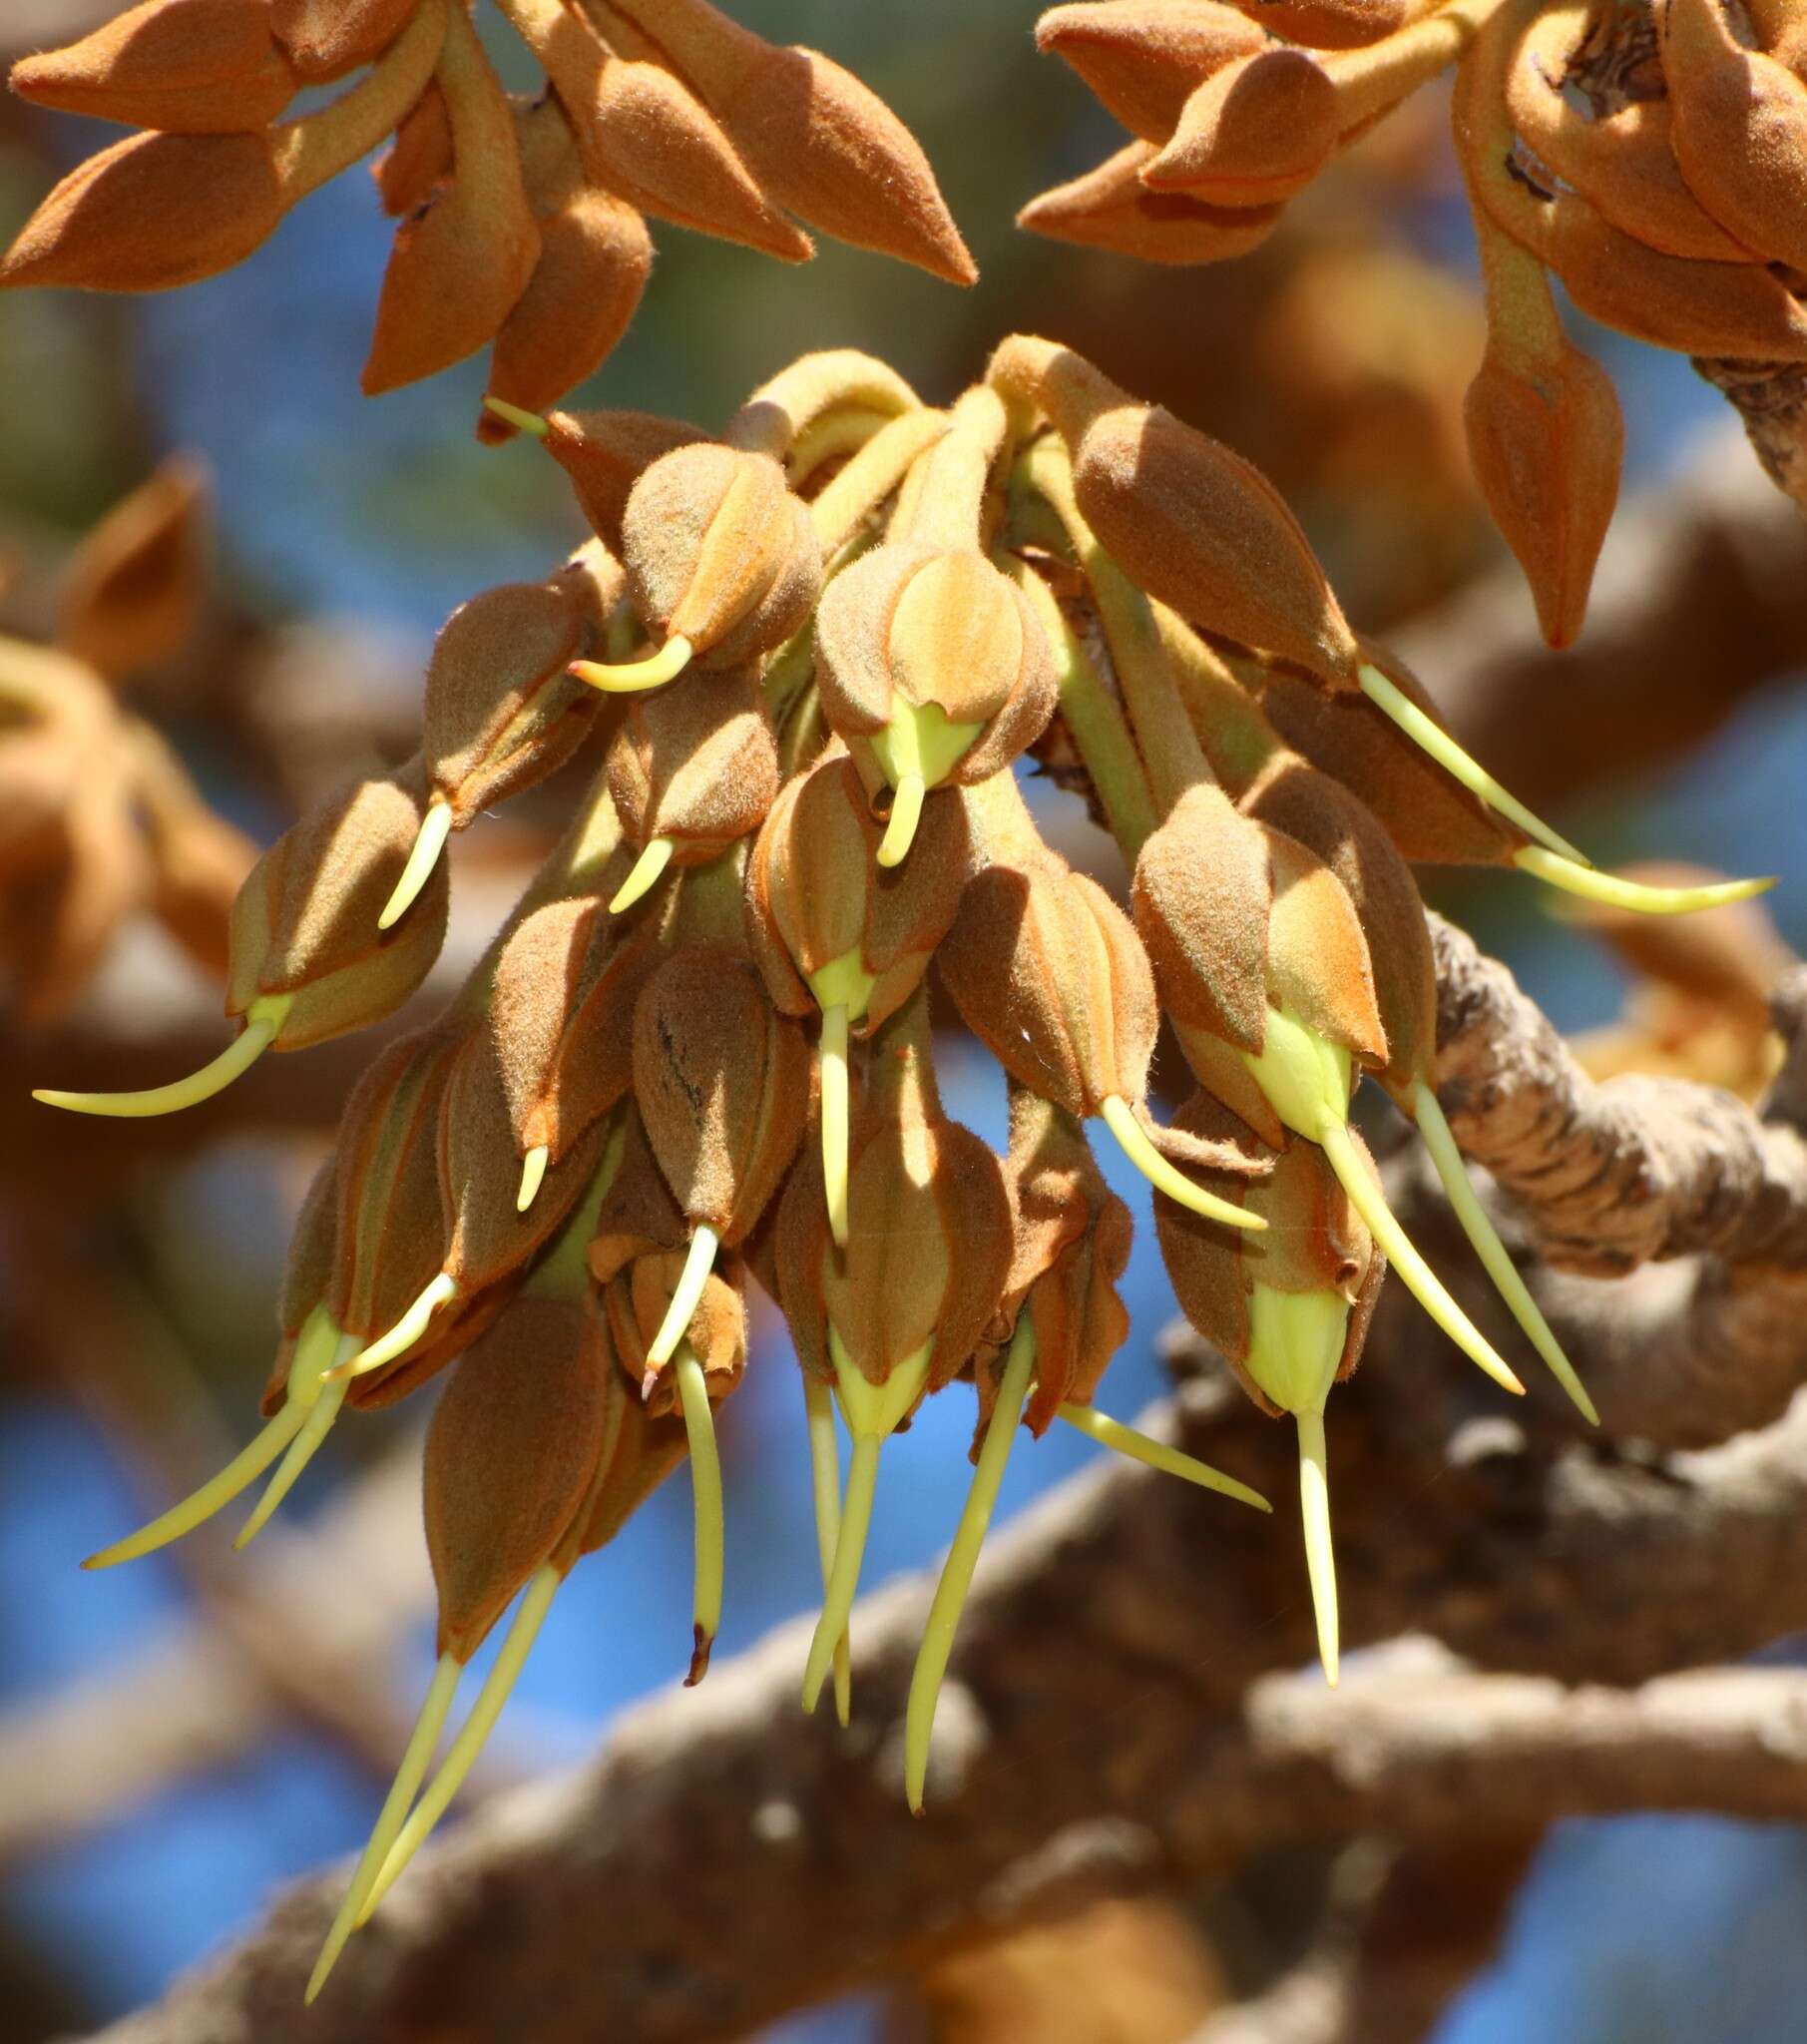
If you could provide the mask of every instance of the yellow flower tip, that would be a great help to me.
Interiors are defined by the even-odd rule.
[[[1104,1100],[1099,1113],[1130,1162],[1155,1189],[1201,1217],[1253,1233],[1263,1232],[1268,1226],[1265,1218],[1242,1206],[1226,1201],[1194,1184],[1157,1150],[1126,1099],[1116,1096]]]
[[[665,836],[657,836],[649,841],[621,887],[609,903],[610,915],[619,915],[634,905],[650,892],[667,867],[675,849],[674,840]]]
[[[804,1391],[812,1493],[819,1558],[824,1594],[830,1579],[840,1529],[840,1482],[839,1453],[831,1394],[827,1385],[814,1376],[804,1375]],[[845,1631],[835,1645],[832,1667],[837,1720],[844,1731],[851,1723],[851,1654]]]
[[[1528,846],[1515,853],[1514,861],[1520,868],[1567,893],[1625,911],[1655,915],[1681,915],[1740,902],[1767,892],[1777,884],[1775,875],[1683,886],[1659,886],[1601,871],[1588,865],[1579,865],[1540,846]]]
[[[905,772],[895,790],[891,812],[875,859],[881,867],[892,868],[902,863],[912,844],[920,821],[926,790],[923,775]]]
[[[482,403],[489,412],[513,426],[543,440],[549,436],[551,430],[547,420],[540,414],[493,396],[486,396]]]
[[[605,693],[638,693],[662,687],[678,677],[689,663],[693,649],[688,638],[677,634],[655,653],[638,662],[618,664],[600,663],[582,660],[572,663],[568,671],[572,676]]]
[[[264,1527],[317,1452],[339,1412],[347,1387],[341,1382],[328,1383],[308,1412],[305,1422],[233,1542],[234,1550],[242,1552]],[[356,1336],[342,1338],[338,1352],[341,1357],[356,1349]]]
[[[1506,1390],[1524,1396],[1524,1385],[1438,1278],[1393,1213],[1365,1161],[1357,1154],[1345,1124],[1331,1124],[1320,1130],[1319,1144],[1353,1205],[1391,1265],[1433,1320],[1463,1352]]]
[[[1422,1137],[1454,1212],[1508,1308],[1590,1426],[1600,1423],[1595,1405],[1531,1293],[1472,1187],[1456,1141],[1432,1088],[1421,1080],[1414,1090],[1414,1114]]]
[[[647,1352],[648,1368],[653,1371],[661,1370],[671,1359],[686,1331],[700,1301],[719,1242],[716,1232],[704,1224],[695,1225],[685,1263],[664,1318]],[[690,1420],[686,1405],[686,1427]]]
[[[330,1384],[369,1373],[398,1358],[424,1334],[431,1319],[441,1306],[456,1299],[458,1292],[457,1282],[443,1272],[428,1284],[400,1318],[385,1334],[324,1372],[323,1381]]]
[[[274,1040],[290,1001],[285,996],[256,1004],[241,1033],[210,1063],[184,1078],[156,1088],[127,1092],[86,1092],[35,1088],[32,1095],[37,1102],[69,1111],[109,1118],[153,1118],[194,1106],[222,1092],[256,1061]]]
[[[1407,737],[1465,787],[1546,847],[1584,870],[1590,865],[1584,854],[1558,833],[1517,798],[1387,677],[1372,665],[1363,664],[1358,671],[1362,691]]]
[[[1057,1408],[1057,1418],[1101,1444],[1150,1467],[1270,1514],[1273,1507],[1263,1494],[1197,1458],[1127,1425],[1089,1405],[1066,1401]]]
[[[826,1207],[832,1241],[838,1249],[845,1249],[848,1241],[848,1176],[850,1101],[847,1049],[849,1013],[845,1003],[833,1003],[823,1009],[819,1046],[822,1160]]]
[[[707,1672],[712,1651],[713,1636],[704,1632],[700,1625],[693,1625],[693,1648],[688,1670],[683,1680],[683,1687],[692,1688],[700,1684]]]
[[[436,793],[430,800],[401,875],[378,918],[378,929],[390,929],[420,895],[443,851],[453,827],[453,813],[449,802]]]
[[[823,1607],[811,1642],[803,1680],[802,1703],[805,1714],[813,1714],[833,1662],[836,1647],[844,1635],[855,1598],[874,1499],[882,1435],[860,1434],[855,1437],[834,1557],[824,1594]]]
[[[1338,1599],[1330,1521],[1324,1422],[1321,1410],[1296,1414],[1299,1444],[1301,1519],[1320,1658],[1327,1683],[1334,1687],[1339,1680],[1340,1658]]]
[[[516,1212],[524,1214],[530,1210],[542,1186],[550,1160],[550,1146],[538,1145],[530,1149],[524,1158],[521,1181],[516,1202]]]

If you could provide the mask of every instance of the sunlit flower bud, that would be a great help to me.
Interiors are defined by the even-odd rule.
[[[1445,0],[1235,0],[1238,7],[1254,24],[1292,41],[1318,49],[1337,50],[1361,47],[1378,41],[1435,12]]]
[[[698,672],[679,687],[635,695],[606,761],[608,782],[627,836],[642,855],[633,872],[610,902],[612,912],[623,912],[651,888],[668,864],[684,867],[708,862],[759,825],[779,789],[775,743],[760,700],[745,674]]]
[[[1172,135],[1190,93],[1216,71],[1267,46],[1267,37],[1242,12],[1205,0],[1085,0],[1052,8],[1036,25],[1037,47],[1062,57],[1078,74],[1111,114],[1139,139],[1162,144]]]
[[[1091,172],[1040,195],[1019,212],[1016,224],[1025,231],[1162,263],[1189,264],[1219,260],[1247,254],[1266,240],[1278,224],[1283,209],[1276,204],[1240,207],[1210,202],[1186,192],[1149,189],[1141,175],[1155,158],[1154,144],[1139,142],[1129,145]]]
[[[419,209],[449,172],[452,160],[450,125],[445,100],[436,83],[430,82],[396,125],[391,143],[369,169],[385,214],[392,218],[404,218]]]
[[[1675,157],[1688,185],[1714,219],[1763,259],[1799,270],[1807,267],[1807,81],[1761,48],[1753,49],[1739,38],[1718,0],[1670,0],[1659,14],[1664,70],[1668,83]]]
[[[631,410],[556,410],[543,420],[543,445],[567,474],[586,519],[618,558],[624,545],[623,524],[631,492],[642,472],[675,449],[705,439],[700,429],[677,419]],[[517,417],[513,423],[526,426],[531,422]]]
[[[75,44],[18,60],[9,77],[10,90],[38,105],[138,127],[188,134],[242,133],[262,128],[282,113],[299,81],[271,31],[270,9],[262,0],[144,0]]]
[[[1304,51],[1271,45],[1213,72],[1188,98],[1172,136],[1141,175],[1153,192],[1179,192],[1227,206],[1260,206],[1283,202],[1314,180],[1339,140],[1341,121],[1337,92],[1326,72]]]
[[[448,835],[491,806],[548,776],[568,761],[594,725],[599,699],[568,674],[571,662],[588,642],[622,587],[621,572],[612,561],[586,553],[544,584],[506,584],[471,599],[451,614],[438,636],[425,681],[421,754],[431,787],[425,819],[408,864],[378,919],[384,929],[400,919],[425,882]]]
[[[53,189],[0,258],[0,286],[57,285],[117,291],[160,291],[209,277],[242,260],[275,230],[287,202],[269,140],[264,133],[178,135],[152,133],[133,136],[84,161]]]
[[[856,767],[837,746],[829,756],[786,784],[761,827],[746,868],[747,925],[752,949],[774,1003],[786,1014],[805,1015],[819,1009],[823,1167],[834,1240],[845,1241],[850,1036],[869,1037],[920,985],[931,955],[953,921],[971,859],[966,811],[951,791],[926,800],[915,855],[899,867],[878,864],[884,826],[871,814]]]
[[[1307,539],[1272,484],[1245,459],[1159,408],[1138,404],[1077,354],[1051,343],[1014,336],[995,353],[988,376],[1045,408],[1070,447],[1078,506],[1102,544],[1141,590],[1210,632],[1303,666],[1336,688],[1358,687],[1359,649]]]
[[[969,880],[955,923],[937,953],[940,975],[967,1025],[1018,1083],[1077,1118],[1101,1116],[1138,1170],[1179,1200],[1193,1200],[1230,1226],[1244,1224],[1244,1215],[1192,1185],[1157,1152],[1145,1125],[1144,1093],[1158,1024],[1154,979],[1133,927],[1103,889],[1050,854],[1025,867],[995,862]]]
[[[889,108],[853,75],[821,53],[797,47],[777,48],[745,30],[705,0],[665,0],[658,12],[657,36],[605,0],[589,8],[613,48],[638,57],[652,56],[684,78],[721,124],[757,184],[770,199],[836,239],[911,261],[953,282],[971,283],[977,274],[918,144]]]
[[[1340,1178],[1315,1146],[1295,1140],[1286,1146],[1267,1180],[1235,1189],[1271,1223],[1263,1236],[1231,1235],[1157,1198],[1157,1234],[1175,1295],[1190,1321],[1216,1346],[1256,1403],[1271,1414],[1292,1414],[1298,1427],[1302,1521],[1322,1662],[1329,1681],[1338,1679],[1339,1642],[1334,1562],[1331,1544],[1323,1415],[1331,1385],[1353,1373],[1387,1264]],[[1221,1108],[1197,1095],[1176,1120],[1176,1127],[1209,1137],[1222,1134]],[[1373,1184],[1373,1166],[1364,1149],[1355,1149],[1355,1170]]]
[[[377,58],[396,38],[416,8],[417,0],[268,0],[271,26],[298,71],[311,81],[330,80]]]
[[[453,157],[451,176],[398,228],[385,273],[361,384],[366,395],[376,395],[438,372],[490,341],[524,293],[540,256],[540,234],[525,187],[510,105],[462,6],[446,7],[446,25],[435,76],[447,106]]]
[[[623,554],[636,607],[652,638],[663,647],[682,639],[696,663],[713,670],[741,666],[787,639],[807,617],[820,590],[820,550],[807,509],[789,490],[781,466],[774,459],[707,442],[676,448],[647,467],[633,487],[623,519]]]
[[[1017,586],[975,547],[940,546],[902,540],[879,547],[834,578],[823,597],[816,620],[817,676],[825,718],[845,743],[869,790],[894,789],[892,820],[876,856],[887,865],[901,861],[917,828],[925,791],[948,781],[971,785],[1003,769],[1038,737],[1052,715],[1058,693],[1053,658],[1038,618]]]
[[[635,1001],[662,954],[658,930],[642,919],[625,930],[600,899],[584,896],[551,902],[529,914],[508,937],[496,961],[488,1010],[523,1178],[517,1200],[523,1210],[533,1204],[552,1159],[564,1156],[585,1131],[618,1103],[632,1085],[632,1032]]]

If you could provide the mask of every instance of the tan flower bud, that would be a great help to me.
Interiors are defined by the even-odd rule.
[[[644,471],[632,490],[623,519],[623,553],[637,610],[657,643],[683,638],[698,664],[717,669],[743,665],[787,638],[806,618],[820,590],[820,551],[807,508],[789,492],[781,466],[771,458],[701,441],[667,453]]]
[[[598,1284],[606,1285],[637,1259],[674,1251],[683,1254],[690,1231],[655,1156],[639,1109],[632,1101],[623,1110],[622,1146],[618,1165],[599,1208],[588,1253],[589,1268]]]
[[[435,81],[431,80],[398,124],[391,144],[370,169],[384,212],[391,218],[404,218],[425,205],[435,189],[450,173],[453,159],[450,120],[445,98]]]
[[[932,954],[953,922],[972,857],[966,810],[951,792],[926,800],[914,855],[900,866],[882,867],[875,862],[883,827],[872,815],[854,765],[839,749],[785,785],[760,828],[747,868],[748,930],[771,999],[787,1014],[800,1015],[840,1002],[856,1035],[869,1036],[919,987]]]
[[[700,429],[679,420],[630,410],[555,411],[548,416],[545,446],[569,477],[585,517],[615,555],[623,553],[623,523],[630,494],[642,471],[678,447],[705,439]]]
[[[417,771],[359,781],[299,821],[259,860],[244,884],[233,912],[226,1012],[241,1017],[257,1003],[287,999],[275,1036],[280,1048],[295,1049],[362,1027],[393,1012],[418,988],[438,955],[445,929],[449,893],[443,864],[429,877],[417,906],[392,930],[379,930],[378,917],[402,872],[425,815],[421,778]]]
[[[1225,259],[1247,254],[1266,240],[1281,219],[1280,205],[1244,207],[1211,203],[1185,192],[1149,189],[1140,175],[1154,161],[1155,145],[1136,141],[1093,171],[1038,196],[1016,217],[1019,228],[1082,246],[1097,247],[1151,261],[1184,265]]]
[[[1807,270],[1807,82],[1762,49],[1751,50],[1738,39],[1719,0],[1668,0],[1659,17],[1673,123],[1674,152],[1682,175],[1708,212],[1745,246],[1767,261]]]
[[[105,676],[119,678],[161,665],[183,650],[197,627],[206,602],[209,565],[210,493],[206,469],[196,460],[179,456],[165,462],[82,539],[64,575],[59,592],[56,639],[61,647]]]
[[[750,1232],[771,1201],[796,1151],[808,1109],[810,1055],[797,1024],[774,1011],[751,960],[719,946],[693,945],[674,953],[650,975],[635,1006],[633,1052],[635,1094],[653,1151],[682,1211],[691,1222],[704,1225],[731,1248]]]
[[[1352,49],[1372,44],[1434,13],[1445,0],[1235,0],[1241,11],[1260,27],[1298,43],[1324,50]]]
[[[1019,1086],[1011,1088],[1010,1150],[1003,1170],[1013,1214],[1013,1256],[994,1331],[1005,1344],[1021,1309],[1031,1312],[1036,1338],[1036,1389],[1023,1418],[1037,1438],[1046,1432],[1064,1403],[1089,1404],[1109,1363],[1129,1334],[1129,1316],[1118,1290],[1131,1247],[1132,1223],[1129,1209],[1107,1186],[1080,1126],[1061,1110]],[[978,1376],[981,1436],[988,1425],[998,1389],[1003,1347]]]
[[[1036,25],[1038,48],[1059,56],[1073,68],[1111,114],[1139,139],[1163,144],[1173,133],[1190,93],[1216,71],[1267,46],[1267,37],[1246,16],[1229,5],[1212,5],[1209,0],[1086,0],[1052,8]]]
[[[1284,202],[1314,180],[1338,142],[1341,122],[1337,91],[1323,69],[1301,50],[1274,45],[1213,72],[1188,98],[1172,137],[1141,175],[1154,192],[1177,192],[1225,206],[1264,206]]]
[[[491,340],[525,291],[540,256],[540,235],[524,185],[511,109],[462,6],[448,6],[436,77],[447,106],[453,159],[450,178],[398,229],[379,299],[371,347],[361,378],[365,395],[375,395],[438,372]]]
[[[778,790],[776,747],[757,694],[744,674],[698,672],[676,687],[635,695],[607,759],[608,783],[628,837],[644,854],[657,843],[670,848],[662,857],[680,867],[706,862],[759,825]],[[643,891],[638,873],[615,899],[624,908]]]
[[[543,1151],[541,1170],[619,1102],[632,1085],[632,1022],[637,995],[662,955],[658,931],[640,920],[625,931],[601,900],[585,896],[555,901],[535,910],[509,935],[496,961],[488,1013],[507,1097],[517,1157]]]
[[[71,46],[19,59],[8,78],[12,91],[33,103],[66,112],[174,133],[250,133],[276,119],[293,95],[299,81],[271,32],[270,8],[262,0],[144,0]]]
[[[589,10],[615,49],[655,59],[684,78],[722,125],[756,183],[768,198],[836,239],[913,262],[950,281],[970,284],[977,274],[918,144],[889,108],[847,70],[816,51],[766,44],[703,0],[663,0],[655,29],[640,29],[633,15],[601,0]]]
[[[270,0],[268,9],[272,30],[301,76],[313,82],[329,81],[378,58],[408,23],[419,0]]]
[[[896,809],[909,823],[899,850],[887,841],[879,854],[892,864],[907,850],[924,790],[947,781],[971,785],[1003,769],[1040,735],[1054,710],[1058,689],[1051,650],[1038,617],[1019,588],[975,547],[940,547],[907,540],[878,547],[831,580],[816,616],[817,679],[824,715],[851,754],[869,789],[896,788]]]
[[[1106,549],[1139,588],[1205,630],[1302,666],[1335,688],[1358,688],[1359,649],[1309,543],[1272,484],[1250,463],[1160,408],[1137,404],[1081,357],[1052,343],[1018,337],[1005,341],[994,357],[989,377],[1021,391],[1047,411],[1071,448],[1075,491],[1082,514]]]
[[[423,1458],[425,1535],[439,1604],[437,1651],[466,1663],[534,1572],[565,1546],[589,1504],[620,1408],[627,1400],[595,1301],[522,1295],[462,1357],[434,1411]]]
[[[683,1276],[686,1258],[680,1252],[654,1252],[639,1257],[619,1271],[603,1291],[608,1324],[619,1365],[650,1415],[670,1415],[679,1409],[679,1394],[672,1364],[652,1362],[650,1352]],[[700,1367],[711,1404],[719,1404],[739,1383],[744,1373],[747,1345],[746,1313],[738,1274],[731,1259],[723,1259],[723,1267],[710,1272],[688,1325],[686,1341]]]
[[[171,289],[218,273],[243,259],[273,232],[287,204],[268,137],[258,134],[171,135],[153,133],[130,137],[80,164],[52,190],[0,258],[0,286],[51,285],[130,292]]]

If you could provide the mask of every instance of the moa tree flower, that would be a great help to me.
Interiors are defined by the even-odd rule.
[[[420,755],[333,796],[256,862],[233,909],[226,1006],[246,1026],[224,1066],[149,1097],[67,1099],[102,1112],[160,1111],[201,1096],[265,1047],[298,1048],[394,1012],[437,956],[454,878],[445,837],[608,733],[567,832],[444,1012],[373,1059],[296,1224],[260,1432],[215,1480],[95,1560],[120,1561],[177,1537],[273,1469],[246,1533],[265,1522],[332,1426],[441,1378],[426,1492],[442,1651],[420,1724],[320,1959],[312,1990],[451,1801],[565,1576],[682,1459],[692,1471],[691,1681],[703,1677],[732,1570],[712,1413],[763,1360],[747,1346],[749,1278],[787,1320],[803,1387],[823,1598],[803,1688],[851,1713],[850,1625],[884,1443],[928,1399],[973,1386],[975,1474],[934,1600],[904,1718],[906,1794],[921,1806],[938,1689],[1015,1434],[1056,1422],[1244,1505],[1264,1499],[1095,1405],[1129,1322],[1120,1290],[1135,1221],[1102,1176],[1087,1124],[1102,1120],[1155,1189],[1162,1245],[1180,1301],[1261,1405],[1297,1423],[1307,1550],[1327,1668],[1337,1655],[1322,1417],[1331,1383],[1353,1366],[1388,1262],[1497,1382],[1519,1384],[1404,1237],[1348,1117],[1364,1076],[1419,1125],[1460,1216],[1528,1334],[1585,1409],[1585,1398],[1473,1196],[1437,1101],[1430,946],[1411,859],[1516,863],[1626,910],[1678,912],[1751,889],[1633,884],[1547,849],[1478,766],[1445,742],[1430,699],[1385,650],[1354,634],[1286,506],[1248,465],[1050,344],[1018,337],[946,411],[927,407],[884,365],[841,349],[802,359],[754,391],[717,440],[678,422],[601,411],[531,420],[597,531],[564,569],[464,605],[434,649]],[[1009,1078],[1010,1144],[1002,1160],[942,1107],[930,1006],[939,993]],[[1129,906],[1052,850],[1017,765],[1032,744],[1114,833],[1133,875]],[[674,4],[672,48],[753,135],[768,116],[708,65],[712,15]],[[1164,1128],[1148,1113],[1148,1073],[1165,1023],[1204,1090]],[[514,1603],[500,1655],[437,1773],[428,1774],[462,1668]],[[1139,47],[1105,37],[1114,93],[1151,91]],[[1361,51],[1352,11],[1298,8],[1328,48]]]

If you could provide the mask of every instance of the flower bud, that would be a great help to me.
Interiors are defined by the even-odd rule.
[[[287,203],[268,137],[261,133],[188,135],[151,133],[132,136],[76,166],[48,195],[0,258],[0,286],[49,285],[131,292],[173,288],[219,273],[246,257],[275,230]]]
[[[895,788],[894,823],[877,855],[887,865],[901,860],[916,826],[924,791],[945,781],[973,784],[1005,768],[1042,732],[1054,710],[1057,688],[1053,657],[1040,623],[1021,591],[976,548],[904,541],[881,546],[832,579],[816,616],[817,679],[825,718],[845,743],[869,790]]]
[[[458,1362],[434,1411],[423,1456],[426,1537],[439,1606],[437,1651],[466,1664],[533,1573],[564,1547],[589,1503],[620,1406],[627,1401],[595,1300],[520,1295]]]
[[[642,852],[641,862],[610,904],[617,914],[641,897],[669,862],[680,867],[706,863],[759,825],[779,789],[775,742],[757,694],[744,673],[701,673],[688,678],[683,686],[635,695],[606,761],[607,781],[628,838]]]
[[[265,127],[282,112],[300,82],[272,33],[269,8],[260,0],[143,0],[104,26],[65,48],[20,58],[8,78],[12,92],[37,105],[137,127],[187,134],[248,133]]]
[[[678,1412],[681,1398],[672,1362],[654,1362],[650,1353],[682,1278],[686,1258],[679,1252],[653,1252],[628,1262],[607,1284],[603,1294],[611,1337],[620,1366],[650,1414],[657,1416]],[[747,1339],[744,1301],[732,1259],[708,1275],[684,1338],[701,1369],[711,1403],[719,1403],[738,1385],[745,1368]]]
[[[207,602],[210,493],[206,468],[196,460],[179,456],[166,461],[83,538],[64,573],[58,595],[56,644],[103,675],[117,680],[160,665],[181,653],[194,635]]]
[[[623,523],[631,491],[642,472],[675,449],[705,439],[700,430],[683,421],[632,410],[559,411],[547,415],[544,445],[568,476],[585,517],[613,554],[619,557],[624,546]]]
[[[1140,174],[1155,160],[1155,145],[1139,142],[1129,145],[1096,169],[1031,201],[1016,217],[1019,228],[1082,246],[1097,247],[1145,260],[1175,264],[1201,263],[1239,256],[1261,245],[1278,225],[1282,209],[1275,203],[1245,207],[1209,202],[1186,191],[1150,190]]]
[[[300,75],[311,81],[330,81],[379,57],[407,24],[419,0],[269,0],[270,25]]]
[[[685,1217],[733,1247],[750,1232],[773,1198],[797,1148],[808,1109],[809,1056],[796,1023],[774,1011],[751,961],[719,946],[694,944],[670,955],[648,978],[635,1006],[633,1040],[634,1091],[652,1150]]]
[[[1235,0],[1241,11],[1257,26],[1311,48],[1330,50],[1352,49],[1371,45],[1434,13],[1445,0]]]
[[[1042,16],[1035,31],[1039,49],[1058,55],[1073,68],[1110,113],[1140,140],[1162,144],[1172,135],[1190,94],[1213,73],[1268,46],[1264,33],[1232,6],[1210,4],[1210,0],[1082,0],[1082,4],[1058,5]]]
[[[1670,0],[1660,15],[1664,71],[1668,81],[1675,156],[1682,175],[1710,215],[1764,261],[1807,269],[1807,81],[1762,49],[1748,48],[1738,37],[1718,0]]]
[[[820,589],[820,551],[806,507],[789,492],[781,466],[772,458],[706,442],[677,448],[652,463],[634,484],[623,519],[623,552],[635,604],[652,637],[663,646],[681,637],[697,664],[716,670],[743,666],[789,637],[810,613]]]
[[[1337,91],[1324,70],[1301,50],[1271,46],[1216,70],[1188,97],[1172,136],[1142,174],[1147,186],[1156,193],[1178,192],[1219,205],[1245,207],[1282,204],[1315,178],[1339,140],[1341,124]]]

